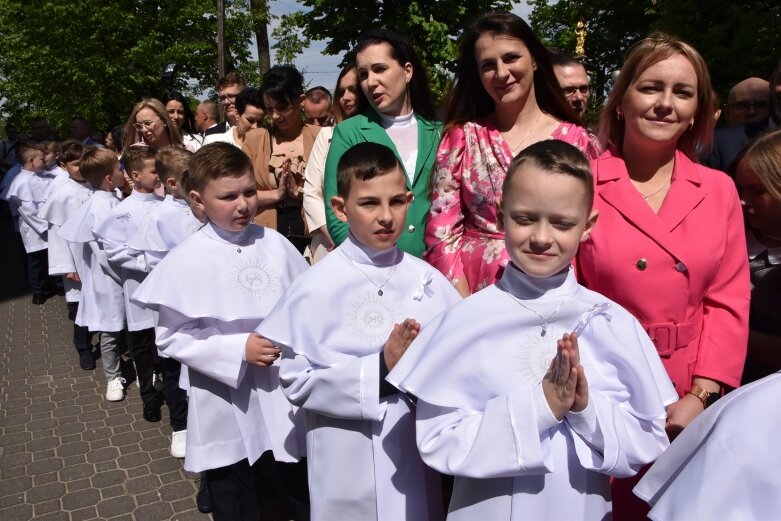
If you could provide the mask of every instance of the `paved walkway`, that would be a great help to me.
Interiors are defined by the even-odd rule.
[[[105,400],[105,381],[100,363],[95,371],[81,371],[71,339],[72,323],[68,321],[64,299],[56,296],[41,306],[33,306],[25,289],[23,255],[10,232],[8,220],[0,221],[0,393],[0,520],[72,521],[106,519],[129,521],[180,520],[208,521],[212,517],[198,512],[195,503],[195,476],[183,472],[182,461],[169,456],[170,431],[167,421],[167,409],[163,408],[163,422],[153,424],[144,421],[137,385],[132,384],[124,401],[112,403]]]

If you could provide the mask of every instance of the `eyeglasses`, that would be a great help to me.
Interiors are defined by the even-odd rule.
[[[769,102],[765,100],[755,101],[750,101],[740,101],[728,104],[729,108],[740,110],[756,109],[764,109],[769,106]]]
[[[220,101],[224,101],[228,100],[233,101],[237,98],[237,94],[222,94],[224,95],[219,95],[218,98]]]
[[[160,120],[159,118],[155,120],[150,120],[134,123],[133,126],[137,131],[142,131],[146,128],[147,129],[152,129]]]
[[[582,85],[578,86],[564,87],[562,90],[565,96],[569,97],[573,95],[577,92],[585,96],[587,96],[589,92],[589,85]]]

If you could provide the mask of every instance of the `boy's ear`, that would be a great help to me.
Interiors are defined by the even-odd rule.
[[[174,190],[177,186],[178,184],[176,180],[172,177],[168,177],[165,182],[166,186],[171,190]]]
[[[140,173],[140,172],[133,170],[130,171],[130,176],[129,176],[133,182],[137,181],[139,179]]]
[[[599,210],[594,209],[589,216],[587,221],[586,226],[581,237],[580,242],[584,242],[588,239],[594,228],[598,218],[599,214]]]
[[[303,104],[306,98],[306,97],[303,93],[299,98],[299,103],[298,103],[300,107],[303,107]]]
[[[502,207],[503,200],[502,195],[497,195],[495,200],[497,221],[496,223],[498,231],[504,231],[504,215]]]
[[[341,221],[346,223],[348,222],[348,218],[345,212],[345,201],[343,197],[339,196],[331,196],[330,203],[335,214],[337,218]]]
[[[407,191],[406,195],[405,193],[406,204],[409,206],[414,199],[414,195],[412,191]]]
[[[189,192],[189,196],[191,204],[195,206],[203,215],[206,215],[205,208],[201,194],[197,190],[192,190]]]

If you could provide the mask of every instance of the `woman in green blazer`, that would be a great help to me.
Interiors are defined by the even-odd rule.
[[[429,177],[435,158],[441,132],[441,123],[435,120],[435,113],[425,71],[417,54],[408,42],[390,31],[372,30],[362,36],[356,48],[356,62],[359,86],[358,97],[359,114],[341,123],[335,127],[325,166],[324,181],[324,194],[328,230],[337,246],[347,237],[348,225],[337,219],[330,205],[330,198],[336,195],[337,165],[342,155],[356,143],[371,142],[382,144],[393,150],[407,173],[407,188],[413,192],[414,197],[407,214],[405,229],[397,244],[400,249],[419,257],[423,254],[425,247],[424,239],[425,223],[430,204],[430,190]]]

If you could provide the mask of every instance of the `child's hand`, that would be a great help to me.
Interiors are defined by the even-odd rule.
[[[245,347],[245,360],[249,363],[261,367],[269,367],[279,357],[281,350],[275,347],[273,343],[267,339],[253,332],[248,338]]]
[[[420,330],[420,324],[413,319],[407,318],[400,324],[395,324],[391,333],[383,348],[383,354],[388,370],[392,370],[398,361],[412,342],[417,336]]]
[[[70,272],[72,273],[67,273],[65,276],[66,279],[75,282],[80,282],[80,278],[76,272]]]
[[[580,363],[579,349],[577,339],[577,335],[574,333],[563,335],[562,339],[558,341],[559,345],[570,352],[571,365],[577,369],[577,379],[575,389],[574,401],[570,410],[574,412],[580,412],[584,410],[588,404],[588,383],[583,368]]]
[[[543,391],[547,402],[556,419],[560,421],[569,410],[573,407],[578,376],[578,370],[572,363],[573,353],[560,339],[557,344],[557,351],[542,382]]]

